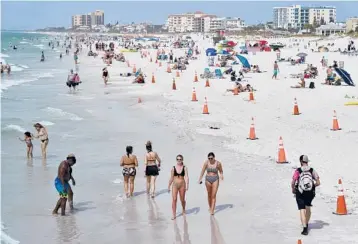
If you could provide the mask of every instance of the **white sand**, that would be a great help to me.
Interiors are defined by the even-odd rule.
[[[358,57],[343,56],[338,53],[313,53],[303,48],[309,39],[304,39],[298,50],[309,53],[306,62],[318,67],[319,75],[314,81],[317,89],[291,89],[290,86],[297,85],[298,79],[290,79],[289,74],[302,72],[307,65],[292,66],[288,63],[279,63],[280,71],[278,80],[271,80],[273,62],[276,57],[274,52],[266,53],[248,54],[250,64],[258,64],[266,73],[245,75],[255,89],[255,103],[248,102],[248,93],[242,93],[238,96],[234,96],[230,93],[225,94],[225,90],[232,87],[228,75],[226,80],[210,80],[211,88],[205,88],[205,79],[193,84],[194,72],[203,73],[207,61],[204,50],[211,45],[202,41],[199,44],[203,53],[197,61],[191,61],[189,66],[176,81],[178,91],[171,91],[171,81],[175,73],[170,74],[166,73],[166,63],[160,68],[154,63],[149,63],[149,59],[140,59],[139,53],[125,53],[126,58],[149,76],[145,85],[127,91],[132,97],[142,97],[144,110],[152,108],[160,113],[168,124],[174,123],[189,138],[193,140],[194,147],[200,147],[195,138],[201,135],[210,135],[214,145],[221,144],[225,148],[232,150],[232,155],[222,155],[218,152],[218,159],[223,161],[225,168],[225,180],[220,189],[218,197],[218,205],[231,202],[235,207],[217,215],[226,243],[236,243],[237,238],[246,243],[294,243],[299,236],[300,223],[294,200],[290,192],[290,181],[294,168],[299,165],[298,158],[300,154],[308,154],[311,164],[321,176],[322,185],[318,189],[314,205],[312,221],[314,228],[309,236],[304,238],[304,243],[355,243],[358,239],[357,195],[358,190],[356,149],[358,145],[358,106],[343,106],[347,100],[344,95],[358,96],[357,87],[342,86],[338,87],[321,85],[326,75],[320,64],[320,59],[325,55],[330,65],[335,60],[345,62],[345,68],[357,84],[358,78],[357,64]],[[331,213],[336,209],[337,183],[340,177],[343,181],[348,209],[352,216],[336,216]],[[279,136],[283,137],[287,158],[292,164],[276,165],[278,142]],[[258,141],[247,140],[252,115],[255,119]],[[331,131],[333,110],[336,110],[340,125],[344,129],[335,132]],[[348,38],[336,40],[321,41],[318,46],[335,41],[335,48],[345,48],[348,42]],[[298,51],[297,47],[283,49],[281,57],[295,56]],[[202,115],[204,96],[208,98],[210,115]],[[293,117],[293,101],[296,96],[301,114]],[[188,203],[199,201],[195,197],[196,193],[193,189],[188,195]],[[195,86],[199,102],[190,102],[193,87]],[[150,84],[151,72],[155,74],[157,84]],[[190,171],[195,175],[194,182],[199,172],[199,166]],[[206,208],[205,197],[202,193],[201,205],[202,209]],[[218,126],[221,130],[210,130],[207,126]],[[154,101],[159,96],[164,96],[159,104]],[[274,42],[279,41],[290,44],[287,39],[269,41]],[[151,50],[153,61],[155,60],[155,50]],[[258,161],[250,160],[251,157],[262,160]],[[174,49],[175,54],[183,51]],[[206,159],[204,154],[199,160]],[[114,72],[114,68],[110,68],[110,72]],[[213,149],[207,148],[208,153]],[[306,80],[307,87],[310,80]],[[189,229],[193,230],[194,224]]]

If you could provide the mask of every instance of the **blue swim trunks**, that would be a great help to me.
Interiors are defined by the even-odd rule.
[[[278,70],[274,70],[273,74],[276,76],[277,76],[278,72]]]
[[[68,182],[65,182],[64,186],[61,181],[57,176],[54,183],[56,189],[58,192],[60,196],[60,197],[64,197],[67,198],[68,192],[68,190],[70,187]]]

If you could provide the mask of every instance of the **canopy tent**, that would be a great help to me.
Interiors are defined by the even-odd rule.
[[[242,63],[243,67],[248,68],[250,68],[251,67],[248,61],[244,56],[240,55],[236,55],[236,56],[240,61]]]
[[[355,86],[355,85],[349,73],[347,72],[343,69],[339,68],[335,68],[335,70],[337,73],[343,80],[347,85],[351,86]]]

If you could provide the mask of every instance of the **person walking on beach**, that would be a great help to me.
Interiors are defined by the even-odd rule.
[[[58,211],[61,207],[61,215],[64,216],[65,214],[66,205],[67,199],[68,198],[70,209],[73,210],[73,192],[70,186],[69,181],[72,180],[72,184],[75,185],[75,181],[72,175],[72,167],[76,162],[76,158],[74,154],[68,154],[67,159],[61,162],[58,168],[58,174],[54,182],[55,187],[59,194],[59,200],[58,200],[54,209],[52,213],[54,214],[58,214]]]
[[[151,197],[154,198],[155,194],[155,185],[156,179],[159,174],[161,164],[161,160],[156,152],[153,152],[152,148],[152,144],[149,140],[146,144],[147,155],[146,153],[145,158],[145,167],[146,165],[145,173],[147,181],[146,182],[146,190],[148,195],[149,193]]]
[[[124,167],[123,168],[122,172],[124,179],[124,192],[126,193],[126,197],[128,198],[133,196],[134,188],[134,182],[136,174],[136,167],[138,167],[138,161],[136,156],[132,154],[133,152],[133,147],[131,146],[127,146],[126,149],[126,155],[122,156],[120,163],[120,166]]]
[[[35,138],[36,138],[40,139],[41,143],[41,147],[42,155],[43,159],[46,159],[47,155],[47,148],[49,140],[48,136],[48,132],[47,132],[46,128],[39,123],[35,123],[37,124],[34,124],[35,130],[36,128],[37,134],[32,136]]]
[[[308,166],[309,159],[307,155],[301,155],[299,159],[300,161],[301,167],[295,170],[292,180],[291,184],[292,192],[295,195],[298,208],[300,212],[300,217],[303,228],[302,235],[308,235],[308,225],[311,215],[311,211],[312,201],[315,196],[315,188],[320,185],[320,180],[318,175],[316,171],[312,168]]]
[[[104,81],[104,84],[107,85],[108,80],[109,76],[107,68],[103,68],[102,71],[102,77]]]
[[[208,160],[204,162],[200,176],[199,180],[199,184],[202,184],[202,179],[204,175],[205,171],[206,171],[205,183],[208,195],[208,200],[209,210],[211,215],[214,215],[216,204],[216,196],[218,191],[219,183],[219,174],[222,181],[224,179],[223,174],[223,168],[221,162],[215,160],[215,155],[212,151],[208,155]]]
[[[186,204],[185,195],[189,188],[189,179],[188,170],[183,161],[183,156],[179,154],[176,158],[177,163],[173,167],[171,171],[171,175],[168,186],[168,191],[172,190],[172,210],[173,214],[172,219],[173,221],[176,217],[177,201],[177,196],[179,192],[180,199],[182,206],[182,214],[185,215],[185,208]]]
[[[274,78],[277,79],[278,71],[279,73],[279,68],[276,60],[274,63],[274,69],[272,79]]]
[[[27,157],[28,159],[33,158],[33,151],[32,136],[30,132],[25,132],[24,135],[24,139],[21,139],[19,136],[19,140],[24,142],[26,143],[27,153]]]

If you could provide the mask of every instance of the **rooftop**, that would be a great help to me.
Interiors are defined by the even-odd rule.
[[[340,24],[342,25],[331,23],[330,24],[324,25],[321,26],[316,29],[321,30],[345,30],[345,25]]]

